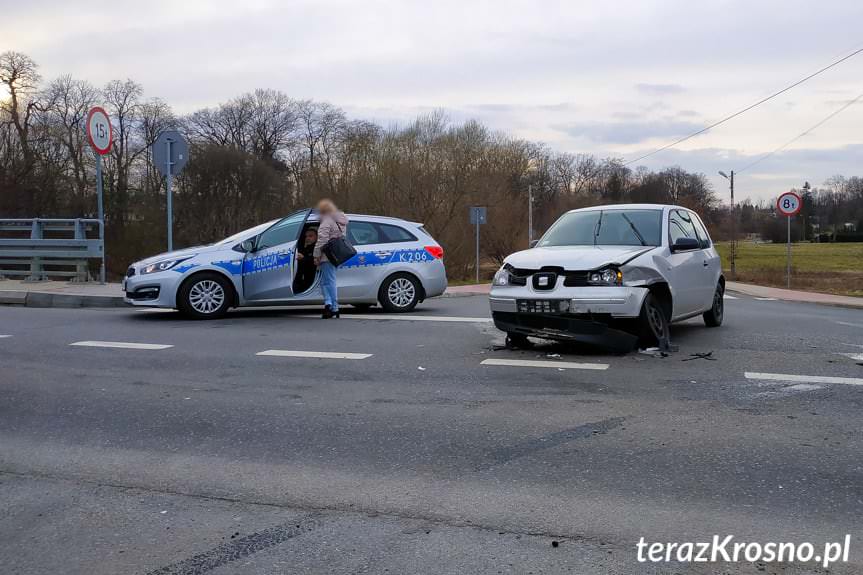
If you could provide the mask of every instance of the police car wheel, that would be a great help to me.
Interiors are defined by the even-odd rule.
[[[415,277],[405,273],[397,273],[387,278],[382,284],[379,290],[379,301],[383,309],[388,312],[407,312],[412,310],[420,300],[420,286]]]
[[[194,275],[183,283],[178,293],[177,304],[182,313],[192,318],[199,319],[212,319],[224,316],[231,304],[233,297],[233,289],[228,280],[218,273],[207,272]]]

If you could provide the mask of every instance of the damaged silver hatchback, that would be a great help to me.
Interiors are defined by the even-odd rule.
[[[668,343],[670,323],[702,315],[707,326],[718,327],[723,321],[725,280],[722,274],[720,258],[702,221],[696,213],[681,206],[650,204],[629,204],[585,208],[570,211],[561,216],[532,248],[509,255],[494,278],[490,294],[490,305],[495,326],[506,333],[512,345],[528,345],[527,335],[562,341],[577,341],[625,351],[639,343],[644,346]]]

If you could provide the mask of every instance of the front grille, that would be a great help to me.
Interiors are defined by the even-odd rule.
[[[131,266],[127,269],[126,276],[127,277],[131,277],[135,275],[136,271],[134,267],[132,266]]]
[[[590,272],[582,271],[570,271],[565,273],[564,286],[569,287],[582,287],[590,285],[588,281]]]

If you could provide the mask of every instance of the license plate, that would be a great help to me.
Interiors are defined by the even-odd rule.
[[[517,300],[517,308],[519,313],[542,313],[546,314],[557,313],[561,313],[560,304],[562,300]]]

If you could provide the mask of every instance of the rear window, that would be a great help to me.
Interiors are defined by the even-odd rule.
[[[405,229],[395,225],[361,221],[351,221],[348,226],[348,237],[353,245],[364,245],[390,243],[416,241],[416,237]]]

